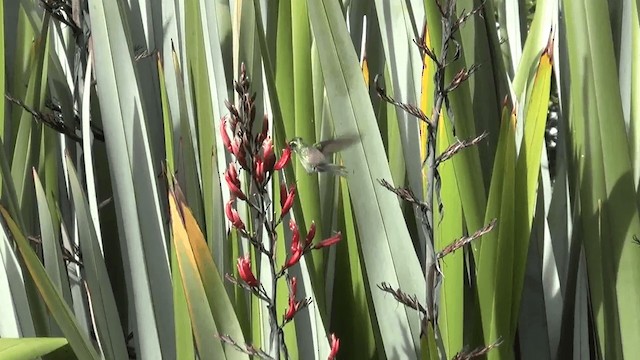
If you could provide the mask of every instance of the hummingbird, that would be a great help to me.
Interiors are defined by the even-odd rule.
[[[345,167],[337,164],[332,163],[331,155],[346,148],[358,141],[356,135],[338,138],[321,141],[310,146],[304,143],[301,137],[294,137],[288,144],[291,149],[296,155],[308,174],[323,172],[327,172],[342,176],[347,176],[347,171]]]

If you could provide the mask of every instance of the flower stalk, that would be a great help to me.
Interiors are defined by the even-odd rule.
[[[239,80],[235,82],[235,89],[240,101],[237,105],[225,102],[230,115],[224,117],[220,123],[221,140],[233,159],[228,165],[224,178],[232,198],[226,203],[225,214],[234,229],[253,246],[257,254],[267,261],[270,274],[262,280],[260,274],[255,275],[251,268],[251,258],[247,255],[240,257],[237,261],[238,280],[227,273],[227,280],[247,290],[266,303],[271,327],[269,357],[275,359],[290,359],[284,337],[284,326],[293,320],[299,312],[311,304],[311,298],[297,299],[297,278],[288,276],[288,270],[298,264],[304,255],[311,251],[335,245],[341,240],[340,232],[314,245],[315,227],[313,223],[303,240],[294,217],[289,217],[288,224],[292,234],[290,250],[285,259],[277,259],[276,252],[278,239],[277,228],[284,222],[294,203],[296,195],[296,188],[284,182],[280,184],[280,211],[277,218],[269,192],[274,173],[289,166],[291,157],[291,149],[286,147],[279,158],[276,157],[273,141],[269,133],[269,122],[266,114],[262,119],[261,125],[254,137],[255,103],[255,96],[249,92],[250,83],[243,63]],[[278,283],[281,279],[287,281],[289,289],[287,309],[277,309]],[[234,206],[237,201],[245,202],[251,211],[247,226]],[[266,354],[261,349],[236,347],[239,351]],[[329,358],[335,358],[338,345],[333,345]],[[334,336],[331,343],[340,342]],[[227,343],[232,343],[233,339],[226,339]]]

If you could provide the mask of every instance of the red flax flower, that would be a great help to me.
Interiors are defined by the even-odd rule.
[[[288,191],[282,190],[287,188],[285,186],[283,182],[283,184],[281,184],[281,204],[282,208],[281,213],[281,217],[284,217],[290,210],[293,204],[295,198],[295,194],[296,192],[295,186],[292,185]],[[286,197],[282,195],[286,193]]]
[[[341,240],[341,233],[339,232],[337,233],[331,237],[321,241],[312,248],[316,249],[320,249],[322,248],[331,246],[337,243]]]
[[[342,238],[342,233],[339,232],[337,233],[331,237],[323,240],[316,244],[313,248],[316,249],[321,249],[324,247],[329,247],[329,246],[337,244]]]
[[[299,261],[302,256],[304,252],[304,248],[300,244],[300,236],[299,231],[297,225],[292,218],[290,221],[290,228],[293,233],[291,245],[291,255],[285,264],[283,268],[286,269],[294,265]]]
[[[256,287],[259,283],[258,281],[252,272],[251,267],[249,256],[248,256],[238,258],[237,263],[237,267],[238,273],[240,277],[245,283],[251,287]]]
[[[238,174],[236,166],[234,163],[230,163],[227,171],[225,174],[225,179],[232,195],[242,200],[246,200],[247,198],[240,188],[240,181],[238,177]]]
[[[305,249],[311,246],[312,240],[314,239],[316,231],[316,227],[315,222],[312,221],[308,232],[305,239],[305,243],[304,247]]]
[[[240,230],[244,230],[245,226],[240,217],[237,211],[232,207],[234,200],[235,199],[230,199],[227,203],[225,207],[225,214],[234,227]]]
[[[286,166],[289,161],[291,157],[291,150],[288,146],[283,150],[282,155],[275,165],[274,166],[274,170],[276,171],[280,170]]]
[[[265,179],[265,168],[263,160],[255,157],[254,162],[254,169],[253,176],[257,184],[263,184]]]
[[[240,137],[236,136],[232,142],[231,145],[231,151],[235,156],[238,161],[242,167],[242,168],[246,169],[248,168],[247,163],[246,156],[242,139]]]
[[[275,156],[273,147],[273,143],[271,137],[267,137],[262,143],[263,156],[264,162],[264,167],[267,172],[272,172],[275,162]]]
[[[327,359],[328,360],[334,360],[336,357],[339,350],[340,342],[340,340],[334,335],[336,334],[331,334],[330,340],[331,344],[331,348],[330,353]]]
[[[222,118],[220,125],[220,131],[223,143],[229,152],[233,152],[231,141],[228,133],[226,128],[227,120],[226,116]]]

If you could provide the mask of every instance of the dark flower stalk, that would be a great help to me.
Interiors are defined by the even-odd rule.
[[[288,269],[298,264],[301,258],[310,251],[334,245],[340,241],[341,237],[339,233],[314,245],[315,227],[314,222],[303,240],[294,218],[289,218],[289,227],[292,233],[290,251],[286,259],[276,259],[277,234],[276,228],[283,223],[285,216],[289,214],[295,200],[296,190],[294,186],[287,186],[284,182],[280,184],[280,212],[276,218],[269,190],[274,172],[282,170],[290,164],[291,150],[288,146],[282,151],[282,155],[276,159],[273,141],[269,134],[269,124],[267,116],[263,117],[260,131],[254,136],[255,104],[255,96],[249,93],[249,83],[244,63],[241,67],[240,79],[234,85],[239,98],[238,106],[225,102],[230,115],[222,119],[220,125],[221,139],[227,151],[233,155],[234,160],[229,164],[224,177],[232,197],[225,206],[225,214],[234,229],[255,248],[256,252],[267,259],[270,271],[269,282],[264,282],[251,270],[251,261],[248,255],[241,257],[237,260],[237,270],[240,281],[227,273],[227,280],[249,291],[267,304],[271,327],[271,352],[274,359],[289,358],[283,330],[284,326],[293,320],[296,314],[311,304],[311,298],[297,300],[297,279],[288,275]],[[277,283],[282,277],[288,281],[289,289],[288,306],[279,317],[277,309]],[[247,227],[238,212],[234,207],[236,201],[244,201],[252,211]],[[338,350],[339,340],[332,334],[330,359],[334,359]],[[251,348],[251,353],[258,353],[262,350]],[[246,348],[236,347],[240,351],[248,353]],[[241,179],[245,179],[244,192]],[[241,171],[245,173],[245,178],[240,176]],[[227,339],[230,344],[233,339]]]

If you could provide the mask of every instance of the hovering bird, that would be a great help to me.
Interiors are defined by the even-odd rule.
[[[343,137],[321,141],[310,146],[304,143],[303,138],[296,137],[288,143],[289,146],[296,155],[308,174],[323,172],[327,172],[342,176],[346,176],[347,172],[345,167],[337,164],[332,163],[332,156],[333,154],[346,148],[358,141],[358,137],[354,136]]]

